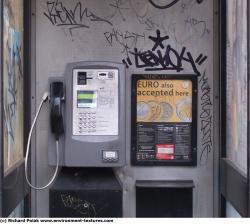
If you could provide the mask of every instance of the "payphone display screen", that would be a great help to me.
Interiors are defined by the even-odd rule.
[[[192,76],[180,76],[158,75],[133,75],[132,82],[132,104],[137,106],[132,108],[132,163],[135,165],[165,165],[177,164],[195,165],[196,161],[196,106],[196,79]]]
[[[80,108],[96,108],[97,106],[97,91],[77,91],[77,107]]]

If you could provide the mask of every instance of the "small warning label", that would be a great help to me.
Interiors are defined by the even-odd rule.
[[[161,160],[170,160],[174,159],[174,145],[172,144],[157,144],[156,147],[156,159]]]

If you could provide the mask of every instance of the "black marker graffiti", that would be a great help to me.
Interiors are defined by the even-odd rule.
[[[161,5],[157,4],[156,5],[155,0],[149,0],[149,3],[155,7],[155,8],[160,9],[165,9],[169,8],[173,6],[181,0],[175,0],[167,1],[169,0],[165,1],[168,3],[164,5]],[[196,0],[198,4],[200,4],[205,0]],[[183,7],[183,4],[182,5]]]
[[[52,25],[57,26],[68,26],[69,28],[70,33],[72,36],[72,30],[74,29],[83,28],[87,28],[91,27],[86,23],[89,21],[96,22],[100,22],[108,24],[112,26],[113,24],[109,21],[94,14],[91,10],[86,7],[83,7],[81,2],[78,2],[73,9],[73,10],[69,9],[65,6],[64,6],[62,2],[58,0],[54,0],[56,1],[51,1],[47,2],[47,12],[42,13],[48,18]]]
[[[157,37],[148,36],[150,37],[147,37],[154,42],[155,42],[155,44],[152,49],[154,51],[159,45],[163,50],[164,48],[164,46],[162,42],[165,40],[169,39],[169,36],[167,36],[161,37],[160,30],[158,30],[156,31]]]
[[[141,52],[136,48],[134,48],[134,51],[130,51],[129,53],[134,56],[135,66],[138,68],[143,68],[147,71],[171,70],[178,72],[183,71],[183,62],[190,64],[194,72],[198,76],[200,76],[200,73],[197,67],[202,65],[206,61],[207,57],[201,54],[196,58],[194,59],[191,53],[185,49],[187,47],[183,47],[180,53],[176,50],[170,45],[168,45],[164,48],[162,41],[167,40],[169,36],[161,37],[160,33],[157,29],[157,37],[153,40],[154,44],[152,50],[143,51]],[[127,68],[132,65],[131,59],[129,59],[130,63],[129,62],[129,66],[124,59],[123,62]],[[161,50],[157,50],[158,46],[163,47],[164,52]],[[152,40],[152,37],[148,39]],[[128,57],[127,60],[128,61]]]
[[[200,4],[205,0],[197,0],[197,3]]]
[[[177,3],[178,2],[180,1],[178,0],[173,0],[171,1],[167,4],[163,6],[159,5],[154,2],[154,0],[149,0],[149,1],[155,8],[162,9],[166,9],[171,7]]]
[[[213,143],[212,136],[212,131],[213,107],[211,97],[211,90],[210,86],[208,82],[208,77],[206,77],[206,73],[205,71],[199,81],[201,92],[201,107],[200,120],[202,139],[201,138],[202,144],[202,151],[200,157],[200,162],[203,166],[208,161],[209,155],[209,154],[212,150]]]
[[[104,33],[104,35],[106,39],[110,46],[113,46],[114,43],[118,43],[122,48],[121,53],[126,53],[127,57],[130,50],[137,46],[138,39],[142,39],[145,40],[145,34],[140,34],[133,32],[131,32],[127,31],[123,32],[117,29],[113,28],[112,31],[108,32],[108,31]]]

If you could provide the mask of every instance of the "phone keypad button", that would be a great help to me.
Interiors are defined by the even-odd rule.
[[[78,128],[78,132],[81,136],[82,133],[89,133],[96,132],[96,122],[97,124],[96,117],[96,112],[90,111],[87,111],[83,112],[79,112],[78,115],[78,125],[77,123]]]

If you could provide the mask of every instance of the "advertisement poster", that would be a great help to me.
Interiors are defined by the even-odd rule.
[[[135,82],[136,88],[135,94],[136,100],[136,106],[135,123],[134,128],[136,137],[134,147],[134,158],[132,159],[139,163],[152,162],[157,163],[168,162],[176,162],[180,161],[189,162],[193,161],[192,154],[192,145],[193,95],[193,81],[189,79],[155,79],[139,79]]]
[[[140,122],[192,122],[192,82],[189,80],[139,80],[137,83],[137,121]]]
[[[8,0],[4,0],[3,3],[3,70],[3,92],[4,124],[3,136],[4,154],[4,175],[7,175],[23,161],[23,46],[23,1]]]

